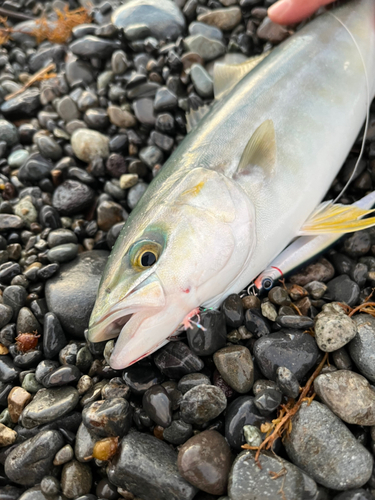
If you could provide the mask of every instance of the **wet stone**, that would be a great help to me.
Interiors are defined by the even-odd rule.
[[[20,370],[16,367],[15,367],[13,362],[11,358],[8,356],[2,356],[4,355],[0,356],[0,382],[5,383],[9,383],[13,381],[18,377]]]
[[[348,343],[356,336],[357,330],[355,322],[350,318],[343,314],[335,314],[322,312],[317,315],[315,323],[315,339],[320,349],[326,352],[330,352],[335,351]]]
[[[184,38],[184,44],[185,50],[197,53],[199,56],[207,62],[217,58],[225,53],[226,49],[224,44],[221,41],[198,34]]]
[[[36,436],[25,441],[12,450],[7,457],[5,463],[5,471],[7,475],[13,482],[27,486],[32,486],[40,481],[44,476],[48,474],[51,468],[55,454],[65,444],[60,433],[54,430],[40,431]]]
[[[175,3],[169,0],[148,0],[141,2],[135,0],[131,0],[114,11],[112,18],[112,22],[117,28],[122,29],[127,39],[131,41],[142,39],[152,36],[158,39],[164,40],[166,39],[175,40],[178,36],[182,35],[185,29],[185,20],[180,10]]]
[[[226,335],[227,335],[225,323],[226,323],[223,311],[207,310],[200,313],[200,325],[203,326],[204,330],[193,324],[193,328],[187,330],[186,333],[189,346],[192,352],[199,356],[206,356],[211,355],[226,345]]]
[[[76,457],[78,461],[83,462],[87,462],[93,454],[94,445],[100,438],[96,435],[89,431],[85,425],[82,422],[79,427],[76,435],[74,452]]]
[[[300,332],[293,330],[284,330],[258,339],[254,345],[254,356],[261,371],[265,377],[271,380],[276,380],[276,371],[279,366],[283,366],[289,369],[297,378],[297,380],[301,380],[316,363],[318,356],[318,349],[315,341],[309,334]]]
[[[249,392],[253,384],[254,378],[254,367],[250,352],[245,346],[239,346],[234,346],[226,347],[216,352],[213,357],[215,365],[226,383],[236,391],[236,392],[243,393]]]
[[[0,108],[1,113],[7,118],[13,119],[29,118],[33,118],[41,105],[40,100],[40,93],[37,88],[33,87],[26,90],[17,96],[12,98],[7,101],[3,102]]]
[[[47,254],[47,258],[50,262],[55,263],[60,263],[67,262],[73,260],[77,256],[78,252],[78,245],[72,243],[68,243],[63,245],[59,245],[49,250]]]
[[[108,257],[108,252],[103,250],[93,250],[93,251],[81,253],[74,261],[64,264],[60,268],[60,272],[47,281],[45,291],[46,298],[48,309],[56,315],[60,322],[65,332],[79,337],[83,337],[84,330],[88,327],[89,319],[95,301],[100,279]]]
[[[109,141],[108,137],[96,131],[82,128],[75,131],[71,138],[71,144],[75,155],[81,160],[88,163],[97,157],[106,158],[109,156]]]
[[[179,445],[184,443],[192,436],[193,432],[193,428],[191,424],[186,423],[182,420],[173,420],[170,426],[165,428],[163,434],[163,439],[168,442],[174,445]]]
[[[76,366],[72,365],[65,365],[57,368],[43,378],[43,385],[47,388],[62,386],[69,384],[75,384],[79,379],[81,375],[80,370]]]
[[[24,222],[21,217],[12,214],[0,213],[0,231],[5,231],[15,229],[19,229],[23,227],[24,223]]]
[[[130,388],[124,382],[121,378],[117,377],[111,379],[107,385],[102,389],[102,399],[107,399],[120,398],[129,399],[130,395]]]
[[[68,386],[55,389],[41,389],[35,396],[31,403],[26,407],[21,416],[22,425],[26,428],[30,429],[39,425],[51,422],[65,415],[74,409],[78,402],[79,396],[77,390],[72,387]]]
[[[65,335],[63,331],[60,323],[56,315],[52,312],[48,312],[44,317],[43,334],[43,349],[44,355],[47,359],[51,359],[55,357],[59,352],[67,343]]]
[[[227,400],[222,390],[217,387],[210,385],[200,385],[189,390],[182,398],[180,405],[181,416],[185,422],[200,425],[214,419],[224,411],[227,405]]]
[[[13,124],[6,120],[2,119],[0,119],[0,134],[1,140],[5,142],[8,147],[12,146],[18,142],[18,134],[17,129]]]
[[[327,294],[333,302],[334,301],[343,302],[352,307],[357,304],[359,298],[360,290],[358,284],[353,281],[346,275],[342,275],[335,278],[327,283],[328,291],[327,289]]]
[[[119,436],[121,437],[128,432],[131,424],[132,416],[132,409],[127,401],[122,398],[112,398],[114,399],[103,400],[94,402],[89,406],[84,408],[82,414],[83,422],[89,431],[100,437]]]
[[[190,70],[190,76],[193,83],[194,87],[198,94],[200,96],[204,99],[209,98],[213,96],[213,83],[212,79],[208,73],[202,65],[198,64],[193,64]]]
[[[271,326],[268,320],[264,318],[260,311],[256,309],[247,309],[245,315],[245,325],[248,331],[255,335],[257,338],[262,337],[271,333]]]
[[[288,368],[284,367],[278,367],[276,374],[276,382],[278,386],[284,395],[296,399],[300,393],[299,389],[300,389],[299,383],[296,377]]]
[[[212,385],[208,376],[202,373],[191,373],[193,374],[188,374],[182,377],[178,383],[178,389],[183,395],[189,390],[194,387],[200,385]]]
[[[75,460],[74,460],[64,465],[61,475],[61,486],[63,494],[68,498],[71,499],[90,493],[92,482],[92,475],[91,468],[86,464],[81,463]]]
[[[322,374],[317,377],[314,382],[314,389],[324,404],[325,404],[338,416],[346,423],[358,425],[375,425],[375,393],[367,380],[359,374],[346,370],[339,370],[335,372]]]
[[[78,39],[70,44],[70,50],[76,55],[85,58],[97,57],[106,59],[110,56],[116,48],[119,48],[117,43],[94,36],[88,35]]]
[[[171,424],[172,420],[172,406],[171,401],[167,392],[162,385],[154,385],[145,392],[142,399],[142,405],[144,410],[151,419],[158,425],[162,427],[167,427]]]
[[[371,476],[373,463],[371,455],[355,438],[345,425],[325,406],[313,400],[309,406],[304,402],[293,420],[293,424],[291,432],[285,441],[286,450],[292,461],[318,483],[326,487],[340,491],[363,486]],[[311,442],[314,442],[314,453],[311,453]]]
[[[133,114],[128,111],[117,106],[108,106],[108,115],[111,122],[113,124],[120,128],[130,128],[136,125],[137,121]]]
[[[104,201],[97,207],[97,220],[99,228],[104,231],[108,231],[112,226],[124,220],[124,211],[121,205],[112,201]]]
[[[334,274],[334,269],[331,263],[324,258],[322,258],[317,261],[311,264],[306,267],[299,272],[291,276],[289,280],[291,283],[299,285],[303,287],[310,283],[314,281],[326,282],[333,278]]]
[[[243,324],[244,315],[243,306],[242,302],[238,294],[232,294],[225,299],[222,305],[222,310],[225,316],[226,322],[229,327],[233,328],[237,328]]]
[[[154,112],[154,107],[153,100],[148,98],[143,98],[145,99],[140,99],[136,100],[133,104],[134,112],[137,119],[143,124],[147,126],[151,126],[155,124],[155,120],[156,120]]]
[[[284,40],[289,35],[288,31],[285,27],[280,25],[273,22],[266,16],[257,30],[256,34],[260,39],[264,39],[274,44],[276,44]]]
[[[278,316],[276,319],[277,324],[284,328],[307,329],[312,328],[315,322],[310,318],[306,316],[292,315],[284,315],[282,316]]]
[[[368,379],[372,382],[375,382],[375,318],[374,318],[367,314],[359,314],[352,317],[357,327],[357,333],[353,340],[348,345],[350,355],[360,372]]]
[[[23,410],[31,400],[31,394],[29,393],[21,387],[13,387],[8,396],[8,409],[10,417],[13,423],[17,423],[20,416]]]
[[[183,342],[178,341],[176,342],[171,342],[157,352],[154,357],[154,361],[159,370],[165,375],[171,378],[179,378],[186,374],[200,371],[204,365],[203,361],[190,350]]]
[[[125,369],[123,373],[123,378],[125,382],[135,394],[141,395],[152,386],[159,384],[163,381],[163,377],[159,371],[154,368],[148,360],[144,360],[133,365]]]
[[[82,212],[91,205],[94,200],[94,191],[87,185],[74,180],[67,180],[56,189],[53,195],[52,203],[61,215],[70,215]]]
[[[178,456],[178,468],[181,475],[189,482],[201,490],[214,495],[218,495],[225,494],[227,487],[228,476],[232,461],[232,457],[230,449],[224,437],[216,431],[212,430],[206,430],[191,438],[180,448]],[[209,474],[206,473],[209,469]]]
[[[240,23],[242,16],[240,8],[237,5],[232,7],[212,10],[199,15],[197,18],[198,21],[209,25],[214,26],[221,30],[226,31],[231,30],[237,26]]]
[[[16,432],[12,429],[1,423],[0,426],[0,448],[3,447],[11,445],[16,441],[17,437],[17,432]],[[0,499],[1,497],[1,488],[0,490]]]
[[[268,452],[261,454],[260,461],[261,467],[259,467],[254,459],[254,454],[250,451],[245,451],[238,455],[234,462],[229,475],[228,493],[232,499],[239,500],[263,500],[266,491],[268,500],[278,500],[280,497],[280,487],[288,500],[299,500],[303,498],[304,488],[304,480],[302,471],[289,462]],[[273,473],[278,474],[284,470],[286,470],[286,475],[280,475],[277,479],[273,479]]]
[[[18,263],[8,262],[1,265],[0,266],[0,281],[3,283],[9,284],[13,279],[13,278],[21,273],[21,269]]]
[[[198,490],[179,475],[177,467],[177,453],[170,446],[156,438],[146,434],[133,431],[122,439],[119,452],[108,467],[108,478],[112,484],[128,490],[134,495],[146,500],[153,500],[157,498],[161,500],[192,500]]]
[[[246,425],[250,425],[258,427],[266,420],[264,418],[260,413],[257,407],[256,408],[254,397],[250,396],[241,396],[234,400],[228,407],[225,416],[225,436],[230,446],[236,450],[240,450],[242,445],[245,444],[245,439],[243,431],[243,427]]]
[[[72,460],[74,456],[74,451],[71,445],[67,444],[59,450],[56,454],[54,458],[53,465],[62,465]]]
[[[145,182],[141,182],[129,189],[127,199],[127,203],[130,208],[131,209],[135,208],[141,198],[145,192],[148,186]]]
[[[37,382],[42,383],[45,376],[47,375],[56,369],[59,365],[60,364],[56,361],[46,360],[42,360],[37,366],[35,371],[35,375]]]
[[[0,304],[0,328],[2,328],[9,323],[13,315],[13,311],[11,307],[7,305],[3,304]]]
[[[265,389],[257,394],[254,399],[254,403],[262,415],[267,415],[271,413],[276,410],[276,409],[280,404],[282,400],[282,395],[280,391],[273,389]]]
[[[348,255],[353,258],[360,257],[367,254],[370,250],[371,246],[371,238],[369,232],[365,231],[359,231],[352,234],[345,239],[343,246],[343,251]]]
[[[344,492],[337,495],[332,499],[334,500],[373,500],[373,495],[368,491],[364,489],[360,488]]]
[[[188,30],[190,35],[200,34],[208,37],[209,38],[213,38],[218,40],[221,41],[224,39],[222,31],[214,26],[208,24],[210,23],[192,21],[189,26]]]

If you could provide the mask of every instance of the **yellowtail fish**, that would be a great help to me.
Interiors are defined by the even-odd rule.
[[[93,343],[118,337],[110,362],[115,370],[127,367],[165,344],[181,323],[187,324],[192,313],[200,306],[217,308],[228,295],[239,292],[261,272],[297,236],[336,232],[343,233],[374,225],[374,218],[358,220],[368,212],[356,208],[349,211],[340,205],[326,204],[317,208],[344,161],[361,128],[375,85],[375,2],[371,0],[355,0],[315,19],[267,55],[237,66],[217,65],[214,84],[216,101],[211,107],[202,109],[190,116],[188,122],[192,129],[165,164],[131,214],[116,242],[104,273],[90,322],[88,338]]]

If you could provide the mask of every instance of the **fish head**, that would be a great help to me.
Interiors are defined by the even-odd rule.
[[[106,266],[90,321],[88,339],[94,343],[118,337],[110,362],[113,368],[122,369],[136,362],[162,346],[190,313],[204,303],[222,294],[226,287],[233,279],[244,259],[238,257],[236,237],[233,233],[233,222],[237,217],[235,204],[229,194],[227,185],[215,185],[212,173],[203,173],[198,179],[196,171],[194,178],[185,179],[170,193],[166,193],[159,204],[148,203],[141,209],[134,210],[119,236]],[[251,248],[245,247],[246,256]]]

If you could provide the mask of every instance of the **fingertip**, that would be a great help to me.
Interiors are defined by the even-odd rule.
[[[270,7],[269,8],[267,12],[268,17],[274,22],[280,24],[286,24],[285,19],[287,17],[290,10],[291,4],[290,0],[279,0]]]

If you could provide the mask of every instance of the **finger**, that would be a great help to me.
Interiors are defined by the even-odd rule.
[[[308,17],[316,11],[320,7],[333,2],[335,0],[279,0],[268,9],[268,15],[273,22],[280,24],[294,24]]]

